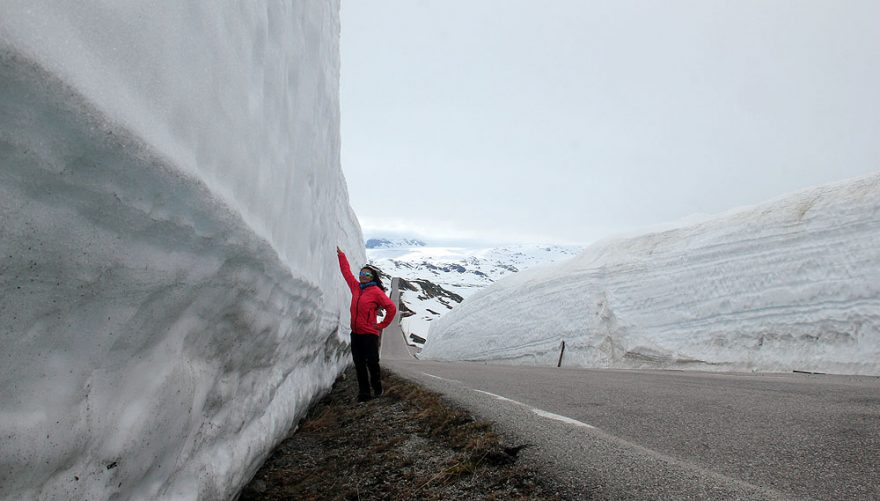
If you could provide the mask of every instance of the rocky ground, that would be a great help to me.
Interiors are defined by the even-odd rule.
[[[529,500],[562,499],[556,488],[525,467],[517,464],[517,454],[524,444],[510,443],[493,431],[491,424],[475,420],[467,413],[446,402],[440,397],[387,371],[383,374],[386,390],[384,396],[362,404],[355,403],[357,388],[353,370],[349,369],[337,380],[329,394],[312,408],[297,430],[277,447],[241,494],[240,500],[401,500],[405,499],[448,500]]]

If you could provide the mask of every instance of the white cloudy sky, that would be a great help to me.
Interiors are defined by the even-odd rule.
[[[479,0],[344,0],[342,7],[342,159],[352,202],[367,236],[402,235],[438,240],[472,238],[488,241],[590,242],[610,235],[687,217],[753,204],[806,187],[880,171],[880,1],[822,0],[561,1]]]

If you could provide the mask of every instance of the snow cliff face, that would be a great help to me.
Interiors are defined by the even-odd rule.
[[[328,387],[346,361],[341,329],[348,325],[347,292],[338,274],[334,246],[361,249],[362,235],[349,205],[339,162],[338,68],[338,3],[136,2],[9,1],[4,2],[0,30],[0,341],[0,495],[4,499],[219,499],[233,496],[319,392]]]
[[[506,278],[476,294],[433,325],[422,357],[440,359],[502,360],[525,363],[556,364],[562,340],[566,342],[564,366],[635,368],[652,367],[777,371],[797,370],[880,375],[880,246],[880,179],[880,175],[817,188],[691,226],[594,244],[578,257],[548,269],[529,271]]]

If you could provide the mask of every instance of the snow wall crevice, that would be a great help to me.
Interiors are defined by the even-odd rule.
[[[175,127],[165,116],[147,127],[125,119],[140,107],[127,108],[99,95],[99,82],[82,82],[89,70],[71,67],[8,29],[19,13],[14,1],[0,27],[0,319],[0,482],[1,499],[219,499],[233,497],[269,452],[347,364],[347,347],[339,327],[348,323],[347,292],[338,274],[334,245],[347,246],[358,261],[362,238],[348,199],[338,160],[338,94],[329,79],[338,78],[338,53],[313,54],[314,44],[337,47],[338,4],[296,8],[288,15],[323,28],[311,31],[287,62],[299,62],[299,84],[277,90],[317,101],[288,112],[301,124],[295,133],[309,139],[284,146],[286,118],[266,122],[283,156],[255,156],[253,169],[232,173],[179,165],[177,151],[151,139]],[[216,189],[224,183],[255,194],[275,175],[284,191],[261,199]],[[120,59],[101,65],[114,85],[132,77]],[[194,127],[213,116],[182,109],[170,113]],[[224,159],[223,144],[193,140],[191,150],[219,148],[210,154]],[[64,8],[36,1],[32,10],[62,18]],[[121,4],[98,9],[116,29],[122,21],[113,10],[128,8]],[[225,141],[232,148],[258,149],[258,143],[240,144],[234,125]],[[108,86],[109,96],[138,90]],[[291,31],[297,25],[284,22],[277,29]],[[170,97],[184,99],[186,91]]]

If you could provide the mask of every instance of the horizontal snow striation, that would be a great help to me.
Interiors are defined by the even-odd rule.
[[[333,249],[338,233],[352,249],[361,241],[360,231],[345,203],[315,208],[317,216],[333,223],[330,230],[311,227],[302,232],[316,239],[303,246],[327,251],[325,261],[311,267],[291,268],[270,245],[198,179],[183,174],[162,155],[95,108],[77,92],[26,57],[0,46],[0,317],[0,499],[219,499],[233,497],[319,392],[325,391],[346,362],[339,325],[348,321],[342,300],[344,291],[327,280],[338,277]]]
[[[557,364],[562,340],[566,343],[563,366],[778,371],[798,370],[856,374],[880,375],[880,250],[880,174],[801,192],[752,208],[735,211],[703,223],[629,238],[603,241],[588,248],[581,256],[549,269],[530,270],[502,280],[476,294],[434,324],[421,357],[439,359],[496,360],[541,364]]]

